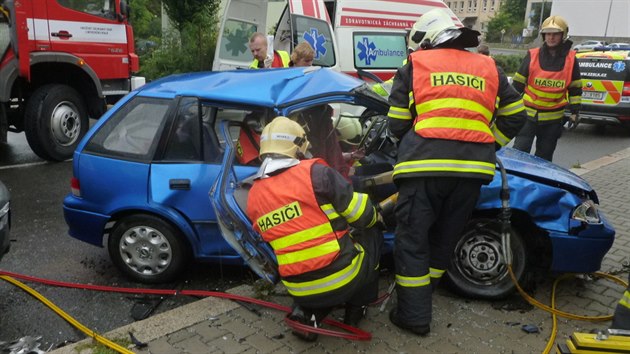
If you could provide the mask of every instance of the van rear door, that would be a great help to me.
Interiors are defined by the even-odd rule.
[[[218,41],[215,52],[213,67],[214,71],[235,69],[238,68],[248,68],[253,59],[248,44],[250,36],[255,32],[266,33],[268,2],[267,0],[227,0],[222,18]]]

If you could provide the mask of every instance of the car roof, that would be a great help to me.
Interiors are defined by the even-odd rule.
[[[193,96],[204,99],[229,103],[244,104],[269,107],[280,106],[293,102],[322,95],[329,95],[334,92],[341,93],[347,93],[355,88],[364,84],[364,82],[351,76],[327,68],[311,67],[301,67],[297,68],[270,69],[203,72],[172,75],[149,83],[140,88],[138,95],[163,98],[173,98],[177,96]]]

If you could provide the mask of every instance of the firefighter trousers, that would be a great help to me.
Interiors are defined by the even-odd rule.
[[[514,148],[518,150],[530,153],[533,143],[535,137],[536,139],[536,148],[535,155],[551,162],[557,145],[557,142],[561,135],[562,131],[562,119],[557,119],[559,120],[541,124],[539,122],[528,119],[516,137],[514,143]]]
[[[423,177],[421,178],[406,178],[396,181],[399,188],[399,195],[395,209],[397,223],[394,255],[396,274],[397,310],[397,318],[406,325],[413,326],[429,325],[432,319],[432,292],[444,271],[448,269],[453,251],[476,204],[483,181],[477,179],[450,177]]]

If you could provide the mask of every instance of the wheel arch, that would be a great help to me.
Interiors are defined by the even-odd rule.
[[[191,226],[188,220],[175,211],[139,209],[131,209],[119,210],[112,214],[106,225],[104,230],[103,245],[107,248],[109,237],[117,225],[123,220],[132,216],[145,215],[158,218],[167,223],[180,233],[187,247],[188,252],[193,256],[198,255],[198,250],[195,244],[192,240],[197,239],[196,232]]]
[[[100,117],[105,111],[106,106],[100,79],[94,70],[81,59],[73,55],[66,53],[33,53],[31,56],[31,81],[29,90],[31,92],[44,85],[57,83],[60,84],[65,84],[72,87],[79,92],[85,101],[89,117]]]
[[[552,246],[549,233],[535,224],[532,217],[526,211],[519,209],[511,209],[511,226],[517,230],[526,246],[529,254],[531,255],[528,260],[528,265],[550,269],[552,260]],[[484,209],[482,210],[475,210],[470,218],[482,218],[495,219],[499,220],[501,209]]]

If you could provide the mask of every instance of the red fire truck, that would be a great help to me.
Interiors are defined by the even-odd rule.
[[[132,78],[132,73],[139,71],[139,60],[135,53],[132,28],[128,22],[129,10],[126,0],[0,0],[0,113],[0,143],[6,143],[8,132],[24,132],[30,147],[41,158],[52,161],[59,161],[71,158],[74,150],[89,127],[89,118],[99,118],[105,111],[107,106],[144,82],[143,78]]]

